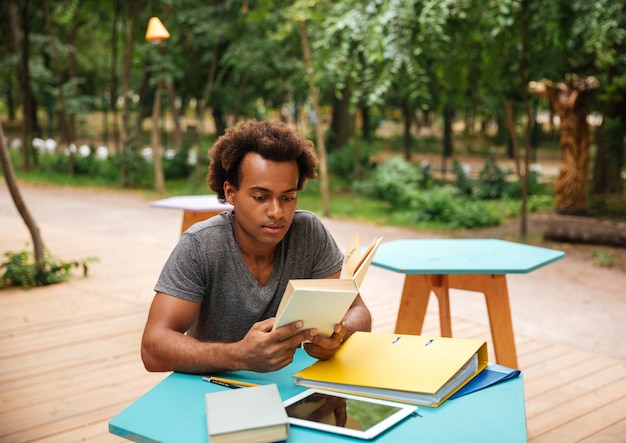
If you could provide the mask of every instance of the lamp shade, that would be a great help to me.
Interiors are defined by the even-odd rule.
[[[148,26],[145,38],[148,41],[157,43],[170,37],[169,33],[163,24],[158,17],[151,17]]]

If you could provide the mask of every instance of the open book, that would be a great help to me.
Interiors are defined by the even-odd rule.
[[[375,238],[369,246],[362,252],[359,243],[359,237],[358,232],[353,238],[345,254],[340,279],[293,279],[289,281],[278,308],[273,329],[277,328],[298,320],[302,320],[304,324],[303,329],[316,328],[319,334],[327,337],[333,334],[335,325],[340,323],[359,292],[359,288],[383,237]]]

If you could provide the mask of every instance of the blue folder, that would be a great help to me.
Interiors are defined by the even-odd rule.
[[[449,399],[457,398],[483,389],[496,384],[519,376],[522,371],[493,363],[489,363],[485,369],[484,369],[469,382],[450,397]]]

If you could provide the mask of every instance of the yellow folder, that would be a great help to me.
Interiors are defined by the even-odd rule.
[[[334,390],[369,396],[413,403],[429,406],[438,406],[486,367],[488,362],[487,345],[485,341],[468,339],[420,336],[415,335],[356,332],[348,339],[331,359],[317,362],[294,375],[296,385]]]

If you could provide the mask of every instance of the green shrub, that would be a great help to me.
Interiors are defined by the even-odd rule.
[[[452,165],[454,173],[456,177],[456,186],[461,193],[468,196],[472,195],[474,191],[474,187],[476,186],[476,181],[468,176],[463,169],[461,164],[458,160],[454,159]]]
[[[46,251],[41,270],[41,278],[38,278],[34,256],[31,251],[23,251],[19,252],[7,252],[4,254],[8,260],[0,265],[0,288],[5,288],[11,286],[17,286],[28,288],[57,283],[69,279],[71,275],[72,268],[77,268],[82,267],[84,276],[88,275],[88,262],[95,261],[98,259],[92,258],[68,262],[58,259]]]
[[[183,179],[188,178],[191,174],[193,170],[193,166],[188,162],[189,154],[189,148],[183,148],[175,153],[172,158],[164,158],[163,165],[165,179]]]
[[[122,154],[113,157],[115,163],[118,169],[123,167],[125,170],[125,177],[120,179],[124,187],[138,187],[143,185],[152,183],[154,178],[153,175],[153,169],[150,164],[140,153],[139,149],[132,145],[131,145],[126,148]]]
[[[471,178],[466,174],[461,165],[456,159],[453,162],[453,171],[456,177],[456,186],[463,194],[476,200],[492,200],[506,198],[511,198],[520,199],[522,194],[522,182],[516,178],[514,181],[510,181],[511,171],[498,167],[493,153],[490,153],[488,159],[479,173],[476,179]],[[541,178],[539,173],[535,171],[529,171],[528,180],[528,195],[539,195],[548,193],[548,187],[541,183]]]
[[[500,199],[504,194],[505,189],[507,185],[507,178],[508,172],[497,166],[493,152],[489,154],[489,155],[485,163],[478,176],[472,197],[479,200],[492,199]]]
[[[336,149],[330,152],[328,156],[328,167],[329,173],[333,174],[339,177],[350,178],[354,176],[356,170],[355,165],[355,149],[358,145],[358,155],[359,169],[362,174],[366,174],[374,168],[370,159],[377,149],[374,145],[353,141],[341,149]]]
[[[425,182],[425,177],[422,170],[418,165],[408,162],[398,155],[390,158],[385,162],[377,166],[373,172],[369,183],[361,186],[361,190],[368,192],[370,196],[388,201],[393,205],[399,207],[408,207],[411,192],[419,189],[421,184]]]
[[[418,191],[411,193],[411,207],[414,211],[412,219],[416,222],[438,222],[446,224],[453,228],[469,229],[499,225],[501,220],[498,214],[483,202],[472,201],[463,196],[457,188],[449,185],[433,188],[433,189]]]

